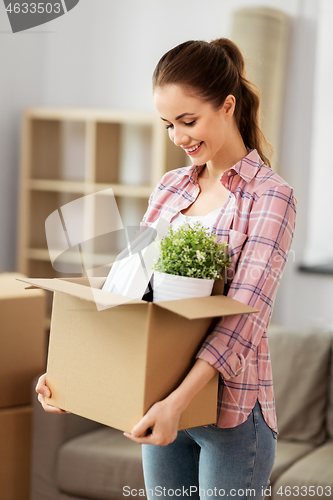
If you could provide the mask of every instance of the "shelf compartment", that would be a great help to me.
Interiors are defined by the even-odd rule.
[[[118,182],[119,178],[120,146],[121,125],[118,123],[96,123],[96,151],[95,164],[96,168],[95,175],[95,182],[109,184]]]
[[[89,263],[90,261],[92,269],[104,267],[107,273],[111,267],[112,263],[115,261],[117,254],[108,253],[106,254],[98,253],[100,254],[85,254],[85,260]],[[29,248],[26,252],[26,258],[30,261],[39,261],[41,267],[43,262],[50,264],[52,268],[52,265],[50,261],[50,256],[48,250],[41,248]],[[53,274],[49,269],[49,276],[44,277],[59,277],[70,276],[74,273],[83,275],[84,274],[81,270],[81,266],[79,265],[73,268],[73,272],[69,273],[62,273],[57,271],[53,268]],[[66,262],[71,265],[72,270],[72,264],[77,264],[77,254],[73,252],[74,253],[67,252],[64,258],[63,262]],[[106,276],[107,274],[100,274],[100,270],[98,276]]]
[[[55,271],[49,259],[47,261],[46,256],[42,260],[33,257],[29,258],[29,265],[28,267],[29,277],[34,278],[65,278],[73,276],[73,273],[62,273]],[[74,274],[78,277],[82,276],[82,272],[81,274],[78,266],[75,270]],[[32,256],[35,250],[37,250],[39,254],[40,250],[37,249],[31,249],[31,254]]]
[[[125,248],[128,240],[125,229],[120,229],[104,234],[100,226],[103,217],[107,217],[110,210],[110,205],[105,195],[94,197],[82,197],[82,193],[69,193],[62,191],[37,191],[31,191],[30,204],[31,221],[30,236],[25,258],[43,261],[51,260],[48,249],[44,223],[50,214],[59,211],[59,217],[55,213],[56,221],[54,232],[51,232],[53,258],[57,257],[55,266],[59,271],[71,273],[74,267],[79,268],[82,264],[81,255],[75,242],[71,248],[69,241],[79,242],[85,269],[90,270],[96,267],[105,266],[110,267],[116,255]],[[132,228],[139,230],[140,221],[148,206],[147,198],[121,197],[115,196],[116,202],[123,227],[130,226],[129,233],[129,239],[134,235]],[[70,218],[66,218],[64,206],[80,198],[80,203],[72,208],[68,207]],[[60,220],[64,220],[66,225],[70,224],[66,233]],[[64,241],[68,241],[68,247],[64,246]],[[106,222],[105,227],[111,226]],[[58,249],[64,248],[63,253]]]
[[[96,140],[95,179],[96,183],[117,184],[124,184],[136,186],[146,185],[150,183],[152,164],[152,151],[153,129],[152,124],[124,123],[113,123],[97,122],[96,127]]]
[[[34,119],[30,121],[31,133],[31,156],[30,158],[31,178],[44,178],[48,179],[55,178],[60,178],[61,146],[61,122],[56,120],[46,120]]]
[[[75,181],[84,181],[86,174],[86,126],[85,122],[76,121],[64,121],[41,119],[35,118],[31,120],[31,140],[32,146],[30,159],[31,177],[34,179],[65,179]]]
[[[140,223],[144,214],[147,209],[147,200],[140,199],[136,199],[129,197],[116,197],[116,201],[123,225],[123,230],[116,231],[94,239],[92,248],[92,252],[96,260],[104,264],[114,261],[114,257],[127,247],[127,241],[132,241],[135,235],[135,231],[140,231]],[[94,224],[97,224],[97,213],[95,213],[95,217]],[[108,261],[104,259],[109,256],[111,257]]]
[[[28,248],[41,248],[47,249],[47,244],[45,230],[45,222],[48,216],[53,212],[57,210],[61,207],[77,199],[82,197],[82,193],[53,192],[49,191],[32,191],[30,194],[30,204],[29,211],[31,215],[30,218],[30,236],[28,244]]]

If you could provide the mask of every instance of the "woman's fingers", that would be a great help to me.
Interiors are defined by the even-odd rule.
[[[133,427],[132,432],[133,437],[139,438],[140,437],[144,437],[151,433],[151,428],[155,423],[155,419],[151,418],[147,413],[140,421],[140,422]]]
[[[124,436],[139,444],[151,444],[156,445],[165,446],[171,443],[175,440],[177,436],[177,431],[176,433],[172,432],[168,429],[158,428],[160,426],[155,426],[144,436],[136,437],[135,435],[125,432],[124,431]]]
[[[124,436],[135,442],[139,444],[158,444],[154,442],[154,439],[151,434],[146,437],[138,437],[140,438],[135,437],[131,434],[126,432],[123,432]]]
[[[46,384],[46,373],[39,377],[39,378],[35,389],[37,393],[42,395],[46,397],[51,397],[51,392],[47,385]]]
[[[38,395],[38,400],[41,404],[44,410],[49,413],[60,414],[66,414],[71,413],[56,407],[49,405],[45,402],[45,397],[51,397],[51,392],[49,388],[46,384],[46,374],[41,375],[39,378],[35,389]]]
[[[68,412],[59,408],[49,405],[45,402],[45,398],[42,394],[38,394],[38,400],[41,404],[44,410],[45,411],[49,413],[60,414],[66,414],[71,412]]]
[[[152,406],[147,413],[133,428],[131,433],[124,433],[124,436],[140,444],[151,444],[164,446],[174,441],[177,437],[178,423],[180,415],[179,414],[168,411],[168,404],[166,399],[163,402],[159,402]]]
[[[147,444],[151,443],[152,435],[152,431],[151,427],[154,425],[154,421],[147,416],[149,415],[145,415],[140,421],[139,423],[134,426],[131,433],[124,432],[124,435],[135,442],[142,444]]]

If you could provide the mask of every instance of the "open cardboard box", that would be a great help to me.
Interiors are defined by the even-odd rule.
[[[129,298],[100,290],[106,278],[71,278],[67,279],[31,279],[23,280],[33,286],[54,292],[47,371],[47,383],[52,392],[52,397],[46,401],[52,405],[121,430],[129,432],[154,403],[164,398],[179,385],[194,363],[196,354],[210,329],[220,316],[257,312],[253,308],[222,295],[217,286],[210,297],[153,303]],[[196,396],[180,417],[179,429],[216,423],[218,373]],[[96,301],[107,309],[97,311]]]

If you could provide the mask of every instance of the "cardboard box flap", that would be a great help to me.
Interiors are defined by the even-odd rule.
[[[238,301],[222,295],[216,295],[207,297],[186,299],[180,300],[159,302],[155,302],[156,306],[161,307],[169,311],[180,315],[188,319],[195,319],[204,318],[225,316],[239,314],[259,312],[260,311]]]
[[[59,292],[73,296],[78,298],[110,307],[123,304],[124,303],[142,303],[142,300],[132,299],[119,295],[109,293],[96,288],[93,289],[89,286],[85,286],[79,283],[74,282],[74,280],[67,281],[66,279],[59,279],[55,278],[51,279],[30,279],[19,279],[35,287],[36,287],[55,292]]]
[[[43,296],[45,293],[40,290],[31,291],[27,294],[25,285],[19,282],[18,280],[27,278],[24,274],[16,273],[4,273],[0,275],[0,299],[3,300],[5,299],[22,298],[20,297],[27,298],[27,296],[32,297]]]

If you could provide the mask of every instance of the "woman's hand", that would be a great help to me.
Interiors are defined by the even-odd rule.
[[[162,401],[158,402],[151,407],[138,424],[133,427],[131,434],[125,432],[124,435],[130,439],[140,444],[147,444],[160,445],[164,446],[173,442],[177,436],[179,419],[182,411],[176,409],[172,403],[170,397]]]
[[[168,397],[152,406],[137,425],[133,426],[132,433],[123,433],[126,437],[140,444],[166,445],[171,443],[175,440],[177,436],[179,420],[182,413],[196,394],[216,375],[217,370],[205,361],[198,358],[194,365],[181,384]]]
[[[35,389],[38,394],[38,399],[42,406],[45,411],[50,413],[59,414],[64,414],[71,413],[52,406],[47,404],[45,401],[45,397],[51,397],[51,392],[49,388],[46,384],[46,374],[43,374],[38,380],[38,382]]]

